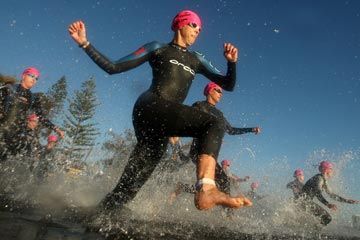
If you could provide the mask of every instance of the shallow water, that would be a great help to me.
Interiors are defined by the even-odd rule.
[[[288,197],[280,194],[275,190],[270,194],[263,191],[262,195],[268,195],[263,199],[254,202],[254,207],[235,210],[230,219],[221,208],[216,208],[210,211],[202,212],[195,209],[193,202],[193,195],[184,193],[179,196],[173,204],[169,204],[169,197],[177,181],[194,183],[194,167],[191,163],[178,170],[171,169],[166,165],[158,168],[153,176],[143,187],[134,200],[127,206],[129,210],[124,212],[119,210],[94,214],[85,222],[79,220],[76,215],[82,216],[82,209],[94,208],[103,197],[115,184],[122,169],[112,169],[99,176],[88,174],[71,175],[67,172],[58,172],[47,178],[45,182],[38,183],[26,164],[13,160],[1,165],[1,180],[2,198],[12,200],[2,202],[0,217],[0,231],[5,232],[16,232],[27,235],[29,239],[122,239],[126,238],[141,239],[246,239],[311,239],[320,237],[330,239],[360,239],[360,231],[351,227],[350,220],[343,216],[332,214],[334,219],[330,225],[320,230],[315,219],[303,213],[296,211]],[[266,188],[271,189],[276,182],[274,179]],[[337,187],[341,187],[341,181],[337,180]],[[334,178],[341,179],[341,173]],[[15,239],[10,233],[8,239]],[[47,216],[51,216],[43,223]]]

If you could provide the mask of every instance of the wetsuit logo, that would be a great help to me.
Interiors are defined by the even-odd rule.
[[[176,65],[181,66],[184,70],[189,72],[193,75],[195,75],[195,71],[189,67],[185,65],[182,63],[181,63],[174,59],[171,59],[169,62]]]

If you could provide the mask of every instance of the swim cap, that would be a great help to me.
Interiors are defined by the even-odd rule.
[[[29,67],[27,68],[23,71],[22,75],[31,74],[33,74],[37,76],[38,78],[40,75],[40,74],[39,70],[33,67]]]
[[[296,169],[293,176],[295,177],[299,176],[304,175],[304,173],[302,169]]]
[[[229,160],[223,160],[222,162],[221,160],[221,165],[224,166],[224,165],[229,166],[231,165],[231,161]]]
[[[48,142],[57,142],[58,138],[56,135],[49,135],[48,138]]]
[[[324,172],[324,171],[329,169],[333,169],[333,164],[331,162],[327,161],[324,161],[320,162],[319,166],[319,170],[320,172]]]
[[[189,10],[185,10],[180,12],[173,18],[171,29],[174,31],[176,31],[186,25],[191,23],[195,23],[201,29],[202,27],[201,20],[199,16],[194,12]]]
[[[29,115],[28,114],[27,120],[30,121],[38,120],[38,116],[34,113]]]
[[[203,93],[206,97],[210,92],[211,90],[215,88],[220,88],[221,90],[221,87],[215,83],[213,82],[211,82],[207,84],[204,89]]]
[[[252,182],[250,186],[252,186],[250,187],[254,189],[259,187],[259,182]]]

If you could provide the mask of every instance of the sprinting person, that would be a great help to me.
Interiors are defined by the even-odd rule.
[[[205,87],[203,91],[203,93],[206,99],[202,101],[194,102],[193,107],[208,113],[220,119],[224,122],[225,130],[226,133],[230,135],[239,135],[247,133],[250,133],[259,134],[261,130],[259,127],[245,128],[240,128],[234,127],[228,122],[223,114],[216,106],[221,100],[223,95],[223,89],[217,84],[213,82],[209,82]]]
[[[302,189],[304,185],[304,171],[301,169],[296,169],[294,172],[293,177],[296,178],[285,186],[293,191],[294,199],[295,200],[297,200],[299,197],[302,191]]]
[[[228,66],[226,75],[221,75],[217,69],[199,53],[193,52],[188,49],[196,40],[202,28],[201,20],[197,14],[188,10],[179,12],[174,18],[171,27],[174,32],[172,41],[167,44],[156,42],[147,43],[131,54],[115,62],[108,59],[96,49],[87,39],[85,24],[81,21],[73,22],[68,29],[70,34],[73,39],[89,56],[97,65],[109,74],[121,73],[134,68],[146,62],[150,64],[153,74],[153,79],[150,88],[139,97],[135,104],[133,111],[133,123],[137,140],[137,144],[131,155],[122,175],[117,185],[113,190],[102,202],[106,209],[125,204],[132,200],[140,189],[150,176],[166,150],[169,137],[176,136],[183,137],[187,136],[198,138],[200,143],[199,158],[197,162],[197,191],[194,199],[196,207],[200,210],[210,209],[217,205],[221,205],[233,208],[239,208],[251,204],[247,199],[241,196],[237,197],[232,197],[218,190],[215,183],[215,170],[216,162],[220,149],[224,132],[223,122],[210,115],[183,104],[196,74],[201,74],[212,81],[218,84],[227,91],[233,91],[236,81],[236,63],[238,59],[238,49],[230,43],[224,43],[224,55]]]
[[[223,114],[216,106],[221,100],[223,95],[222,88],[214,82],[210,82],[204,87],[203,93],[207,100],[195,102],[192,106],[195,108],[212,115],[224,123],[225,130],[227,134],[234,135],[239,135],[247,133],[253,133],[258,134],[262,130],[258,127],[248,128],[240,128],[232,127],[230,123],[226,119]],[[226,193],[230,194],[230,182],[242,182],[246,181],[250,178],[247,176],[243,179],[236,176],[232,174],[229,170],[230,164],[230,160],[225,160],[221,162],[221,166],[216,162],[215,175],[216,183],[221,190]],[[174,151],[178,154],[182,164],[192,160],[196,165],[198,153],[198,139],[195,138],[192,143],[189,156],[185,155],[181,149],[178,137],[172,137],[171,141]],[[177,195],[178,195],[182,192],[193,193],[195,189],[193,185],[179,182],[176,186],[175,191],[171,193],[170,202],[173,202]]]
[[[24,70],[22,74],[22,78],[20,84],[6,84],[0,88],[0,109],[1,113],[0,124],[0,131],[5,132],[15,132],[22,129],[26,126],[26,119],[29,114],[33,111],[38,117],[39,121],[43,126],[55,131],[58,135],[62,137],[64,136],[64,132],[43,115],[41,108],[35,106],[35,99],[31,90],[36,84],[40,76],[39,70],[33,67],[29,67]]]
[[[305,184],[302,189],[300,206],[305,210],[313,215],[318,218],[321,224],[325,226],[329,224],[332,219],[330,214],[323,208],[313,201],[314,197],[315,197],[323,204],[328,208],[334,211],[337,211],[337,206],[334,204],[328,202],[325,198],[322,193],[324,191],[333,199],[337,201],[351,204],[360,203],[356,200],[348,199],[344,198],[332,192],[328,186],[327,180],[333,176],[334,171],[333,169],[334,167],[332,163],[328,161],[321,161],[319,167],[319,174],[317,174],[308,180]]]
[[[204,88],[203,93],[207,100],[195,102],[192,106],[197,109],[204,112],[208,113],[220,120],[223,124],[225,132],[231,135],[241,135],[246,133],[250,133],[259,134],[261,130],[259,127],[244,128],[240,128],[234,127],[227,121],[223,114],[216,106],[221,100],[223,95],[223,91],[221,87],[217,84],[213,82],[209,82]],[[230,192],[230,184],[231,174],[230,172],[223,171],[223,167],[216,163],[216,170],[215,168],[216,175],[219,180],[219,184],[224,184],[223,189],[227,188],[229,190],[225,192]],[[199,150],[199,139],[194,138],[190,151],[189,155],[192,160],[196,163],[197,158]],[[226,175],[229,174],[229,177]]]
[[[226,160],[221,161],[221,164],[222,170],[225,172],[226,176],[231,180],[229,181],[234,183],[237,182],[245,182],[249,180],[250,178],[250,176],[246,176],[243,178],[241,178],[235,175],[230,171],[231,161],[226,159]]]
[[[262,196],[257,193],[258,187],[259,189],[260,183],[258,182],[252,182],[250,185],[250,189],[245,195],[252,200],[260,200],[264,198],[266,196]]]
[[[250,185],[250,190],[244,195],[246,196],[251,199],[251,200],[256,201],[260,200],[266,197],[268,195],[260,195],[258,194],[258,190],[260,186],[260,183],[258,182],[252,182]]]

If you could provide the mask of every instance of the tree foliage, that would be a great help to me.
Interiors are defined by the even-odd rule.
[[[64,126],[66,134],[65,149],[70,158],[76,157],[74,158],[80,159],[84,157],[86,153],[90,151],[95,144],[96,136],[99,135],[98,129],[96,127],[97,123],[95,123],[94,119],[96,108],[99,104],[97,98],[95,89],[96,85],[93,77],[81,84],[81,89],[75,91],[73,97],[69,100],[69,104],[67,114],[65,115]]]

